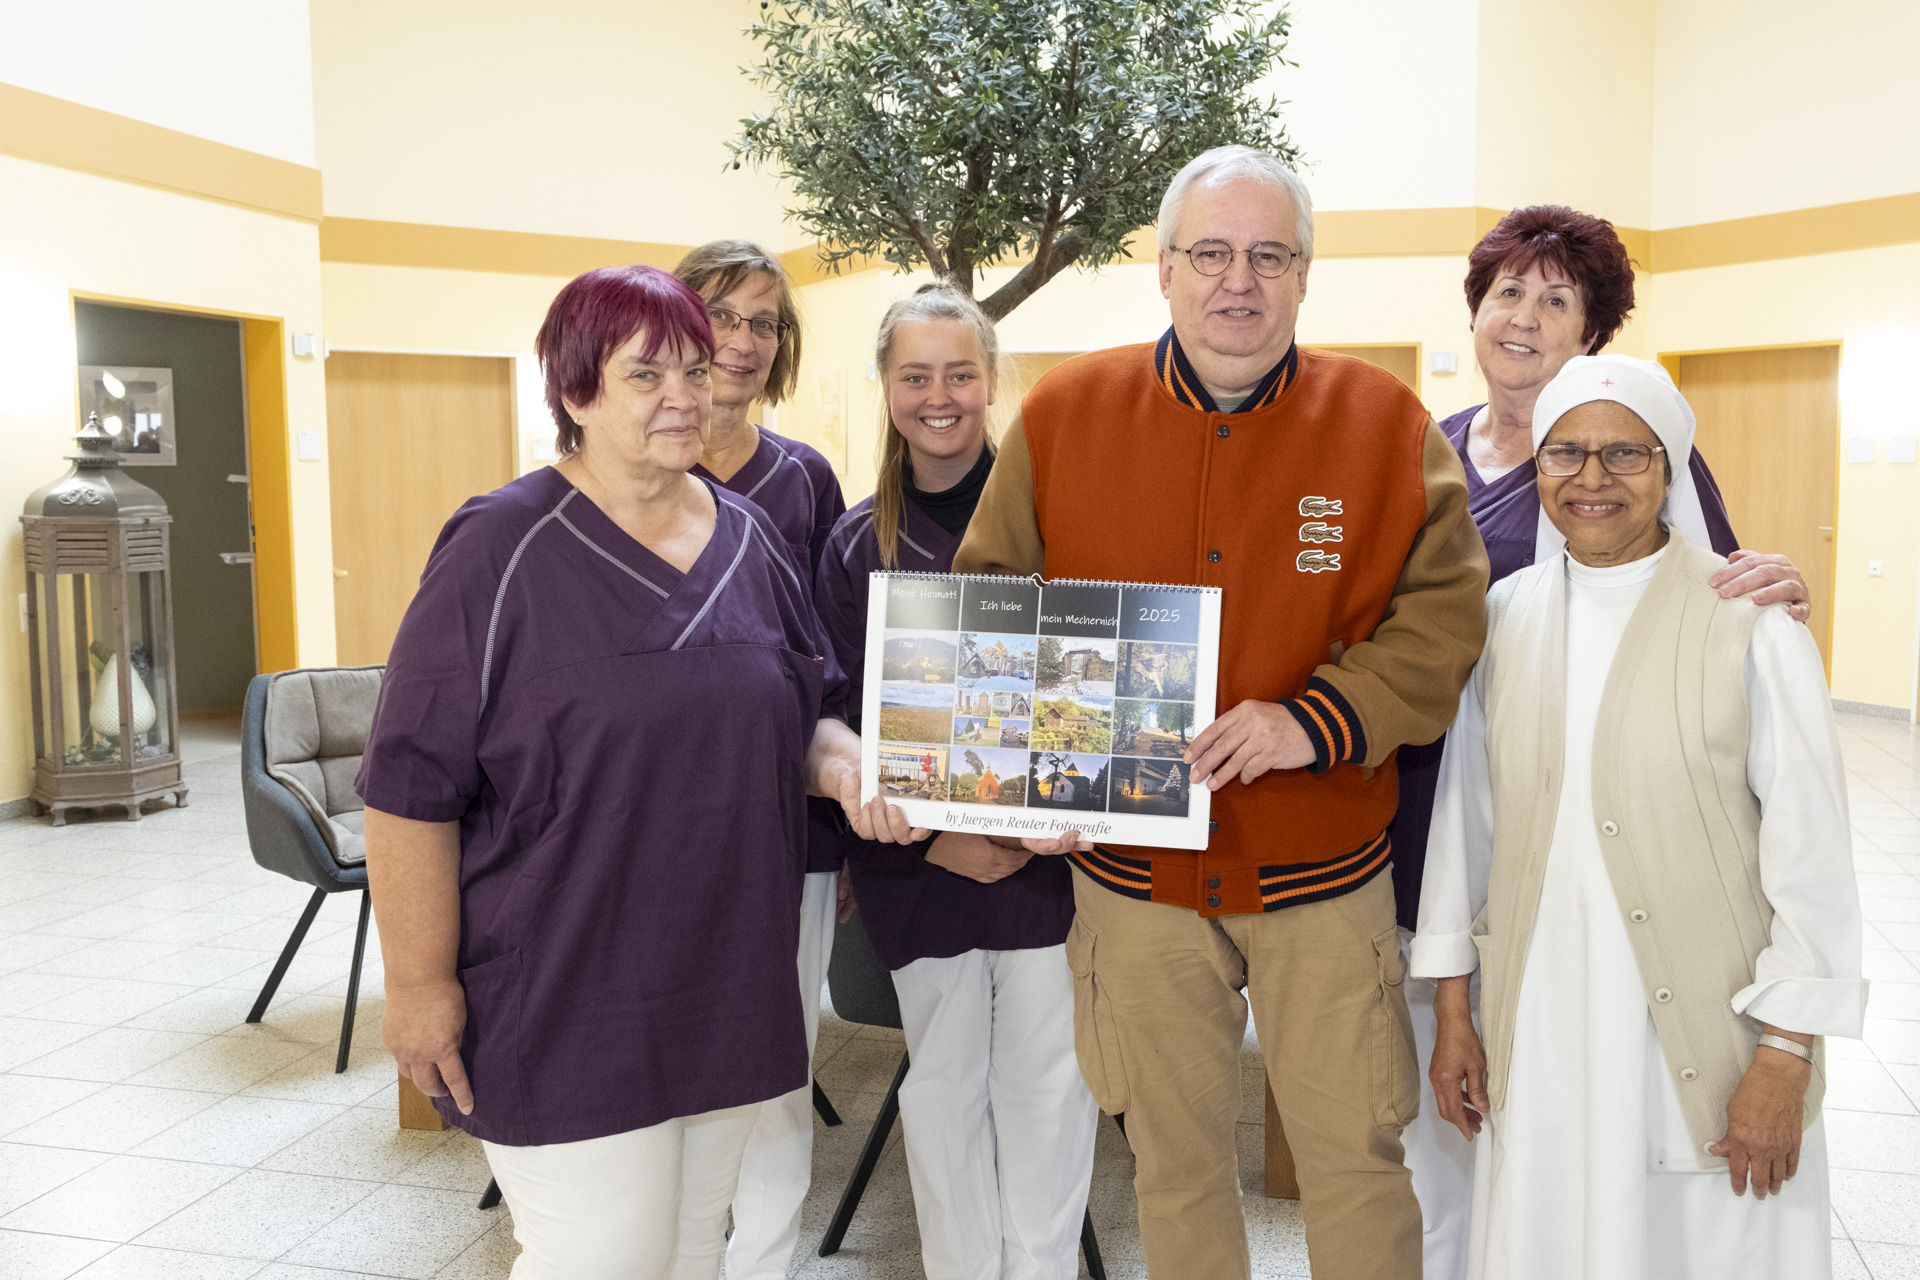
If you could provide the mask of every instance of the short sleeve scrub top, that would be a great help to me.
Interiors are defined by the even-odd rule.
[[[774,528],[807,565],[809,587],[834,524],[845,511],[845,502],[831,463],[812,447],[759,427],[755,453],[724,482],[703,466],[695,465],[692,474],[745,499],[765,513]],[[806,869],[809,874],[837,872],[842,865],[846,826],[839,805],[828,798],[809,797],[809,851]]]
[[[395,641],[357,787],[367,806],[413,820],[461,823],[459,975],[469,1010],[461,1051],[474,1093],[470,1116],[436,1098],[446,1122],[498,1145],[540,1145],[591,1139],[777,1096],[807,1083],[807,1053],[795,958],[806,839],[804,756],[819,716],[840,713],[843,685],[813,612],[804,569],[758,508],[717,490],[715,532],[684,575],[637,543],[551,467],[467,503],[445,527]]]

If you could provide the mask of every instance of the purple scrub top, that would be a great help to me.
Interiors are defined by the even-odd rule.
[[[703,467],[696,465],[692,473],[748,499],[761,508],[786,540],[806,554],[809,572],[816,570],[827,541],[837,521],[847,511],[842,490],[830,462],[812,446],[757,427],[759,441],[754,454],[731,478],[721,482]]]
[[[1483,405],[1463,410],[1438,424],[1456,449],[1466,472],[1470,510],[1485,543],[1491,566],[1489,586],[1534,563],[1540,506],[1535,465],[1531,458],[1491,481],[1484,481],[1468,455],[1468,430]],[[1407,929],[1415,929],[1425,853],[1445,737],[1430,744],[1401,747],[1396,755],[1400,779],[1399,808],[1389,830],[1393,851],[1393,874],[1399,923]],[[1719,489],[1698,450],[1692,451],[1689,463],[1714,551],[1725,556],[1738,547]]]
[[[896,970],[918,959],[952,957],[974,950],[1016,950],[1048,947],[1064,943],[1074,914],[1070,866],[1063,856],[1035,856],[1014,874],[989,885],[956,874],[924,860],[932,840],[908,847],[864,842],[848,834],[846,856],[862,921],[883,963]],[[815,597],[823,625],[848,680],[848,708],[856,714],[861,706],[868,609],[868,574],[882,570],[870,498],[858,503],[835,526],[817,575]],[[899,570],[948,573],[963,535],[947,533],[908,499],[903,504],[903,527],[898,545]]]
[[[830,533],[846,509],[843,493],[830,462],[812,447],[757,426],[758,444],[752,457],[726,481],[720,481],[703,467],[696,465],[692,473],[754,502],[771,520],[774,526],[806,563],[810,574],[816,571]],[[808,873],[838,872],[843,860],[845,823],[840,806],[827,798],[808,797]]]
[[[804,758],[818,718],[844,708],[844,684],[813,610],[800,563],[758,507],[718,491],[714,535],[685,575],[628,536],[556,470],[548,467],[465,504],[444,528],[393,647],[356,788],[368,806],[414,820],[461,823],[459,967],[469,1015],[460,1051],[475,1094],[471,1116],[437,1098],[445,1122],[497,1144],[533,1145],[586,1140],[776,1096],[807,1082],[807,1052],[795,963],[806,832]]]

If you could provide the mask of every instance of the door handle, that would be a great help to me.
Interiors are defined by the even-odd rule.
[[[224,552],[218,553],[221,560],[228,565],[252,564],[254,560],[254,553],[250,551],[239,551],[237,552]]]
[[[334,579],[343,579],[349,577],[349,571],[336,567],[332,571]]]

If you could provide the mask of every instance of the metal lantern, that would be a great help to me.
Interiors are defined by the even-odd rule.
[[[157,493],[127,476],[95,413],[79,431],[70,474],[30,495],[23,514],[35,760],[33,802],[63,826],[67,808],[119,807],[137,821],[144,801],[172,793],[178,806],[186,803],[179,755],[167,506]]]

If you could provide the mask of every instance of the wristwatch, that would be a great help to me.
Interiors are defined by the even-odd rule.
[[[1786,1038],[1769,1034],[1762,1034],[1758,1040],[1758,1045],[1784,1051],[1810,1063],[1813,1059],[1812,1049]]]

